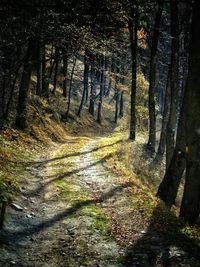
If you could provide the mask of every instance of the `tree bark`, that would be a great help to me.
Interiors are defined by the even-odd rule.
[[[86,99],[86,92],[88,89],[88,81],[89,67],[87,55],[85,53],[84,62],[84,75],[83,86],[83,90],[81,102],[78,110],[77,115],[79,118],[81,115],[81,113],[83,108],[84,102]]]
[[[176,2],[171,1],[170,5],[171,19],[171,35],[172,39],[171,50],[171,56],[170,75],[171,73],[170,82],[170,86],[171,90],[170,95],[171,95],[170,104],[170,108],[169,119],[167,124],[166,139],[166,170],[167,170],[172,158],[174,150],[175,144],[175,137],[177,121],[177,107],[178,89],[179,67],[179,31],[178,10],[178,3]]]
[[[148,149],[149,149],[153,152],[155,152],[156,136],[156,123],[155,102],[155,95],[156,75],[156,55],[158,43],[160,26],[163,8],[163,2],[160,2],[156,14],[154,28],[153,33],[151,50],[150,61],[149,85],[149,132]]]
[[[31,38],[29,41],[27,50],[26,55],[26,59],[24,65],[20,87],[19,92],[18,101],[17,110],[16,127],[23,130],[24,129],[26,128],[26,106],[28,97],[30,80],[31,78],[31,74],[33,69],[32,56],[32,52],[35,47],[34,42]]]
[[[160,140],[157,155],[157,157],[160,157],[164,155],[166,144],[166,134],[167,124],[169,116],[170,104],[170,71],[168,71],[167,86],[166,84],[165,96],[164,107],[162,119],[162,127],[160,136]]]
[[[130,134],[129,139],[134,141],[135,140],[136,132],[136,106],[135,108],[136,102],[136,87],[137,67],[137,35],[138,21],[137,6],[135,12],[134,12],[133,8],[131,11],[131,17],[128,22],[129,35],[130,39],[131,55],[132,70],[131,73],[132,77],[131,92],[131,100],[130,119]],[[135,21],[133,22],[134,17],[135,17]],[[133,28],[134,26],[134,30],[133,32]]]
[[[55,47],[55,63],[54,78],[53,89],[52,93],[55,94],[57,86],[57,78],[58,72],[59,58],[59,51],[58,47]]]
[[[100,125],[102,122],[102,106],[104,91],[104,64],[105,60],[103,55],[102,57],[101,67],[102,69],[101,73],[100,88],[99,102],[98,105],[97,117],[97,121]]]
[[[64,77],[63,86],[63,96],[66,97],[67,97],[67,80],[68,64],[68,57],[69,56],[65,55],[63,57],[63,73]]]
[[[124,92],[121,92],[120,99],[120,108],[119,115],[121,119],[124,115],[124,101],[123,96],[124,98]]]
[[[185,169],[186,164],[185,157],[185,109],[184,102],[183,102],[179,119],[178,132],[177,130],[176,144],[172,158],[168,168],[162,182],[161,183],[158,189],[157,196],[164,201],[166,205],[170,207],[174,204],[175,204],[175,201],[180,183]]]
[[[96,89],[95,74],[94,61],[92,58],[91,69],[90,69],[91,85],[90,96],[89,109],[89,113],[94,116],[94,105],[95,101]]]
[[[200,77],[199,73],[200,65],[200,40],[199,36],[200,28],[199,20],[200,14],[200,2],[196,0],[193,7],[193,16],[190,37],[189,61],[188,70],[188,77],[186,87],[185,108],[186,106],[186,178],[183,197],[180,212],[180,217],[182,217],[190,224],[194,224],[199,217],[200,209],[200,180],[199,176],[200,170],[200,135],[199,131],[200,127],[200,84]]]
[[[68,117],[70,108],[71,100],[72,83],[73,81],[74,72],[76,64],[76,58],[74,58],[72,69],[71,74],[69,87],[68,96],[68,101],[67,106],[66,117]]]

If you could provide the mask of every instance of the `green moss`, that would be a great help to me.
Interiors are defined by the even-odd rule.
[[[60,197],[64,200],[70,202],[79,201],[83,201],[88,199],[88,193],[80,188],[76,188],[76,185],[71,182],[64,180],[59,180],[55,182],[55,185],[59,188],[60,192]]]
[[[98,207],[94,204],[92,204],[90,205],[84,206],[78,213],[79,215],[86,216],[90,217],[92,219],[92,223],[90,226],[91,229],[94,230],[100,231],[100,232],[105,234],[106,232],[107,225],[108,221],[108,219],[104,212]]]

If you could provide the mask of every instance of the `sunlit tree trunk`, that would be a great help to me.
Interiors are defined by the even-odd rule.
[[[153,152],[155,151],[156,137],[156,123],[155,102],[155,95],[156,75],[156,55],[158,43],[160,27],[160,25],[162,14],[163,6],[163,2],[160,2],[158,7],[158,11],[156,13],[155,22],[153,32],[151,49],[150,62],[149,84],[149,132],[148,149],[149,149]]]

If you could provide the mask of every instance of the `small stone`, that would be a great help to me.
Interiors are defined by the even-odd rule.
[[[11,207],[18,211],[23,211],[24,208],[21,206],[15,203],[13,203],[12,202]]]
[[[15,261],[11,261],[11,264],[15,265],[17,263]]]
[[[31,218],[33,217],[29,214],[27,214],[26,216],[27,218]]]

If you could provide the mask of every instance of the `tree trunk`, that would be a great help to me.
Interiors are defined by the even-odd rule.
[[[120,108],[119,115],[121,119],[124,115],[124,102],[123,95],[124,97],[124,92],[121,92],[120,99]]]
[[[58,72],[59,58],[59,51],[58,47],[55,47],[55,63],[54,78],[53,89],[52,93],[55,94],[57,86],[57,78]]]
[[[163,156],[165,151],[166,143],[166,134],[167,124],[169,116],[170,102],[170,71],[168,71],[168,75],[166,89],[165,96],[164,107],[162,119],[162,127],[160,136],[160,140],[157,155],[157,157]]]
[[[65,55],[63,57],[63,73],[64,77],[63,86],[63,96],[66,97],[67,97],[67,80],[68,64],[68,57],[69,56]]]
[[[2,76],[2,88],[0,94],[1,103],[0,108],[0,128],[2,128],[4,124],[5,115],[4,111],[5,103],[5,99],[6,83],[6,76],[4,73]]]
[[[37,79],[36,94],[40,96],[41,96],[42,90],[42,53],[40,45],[41,46],[40,42],[38,45],[38,56],[37,71]]]
[[[72,69],[71,74],[69,88],[68,95],[68,99],[67,108],[66,117],[68,117],[70,108],[71,98],[72,85],[74,73],[75,68],[76,64],[76,58],[74,58]]]
[[[171,19],[171,35],[172,39],[171,50],[171,57],[170,74],[171,72],[170,82],[171,94],[170,92],[171,97],[170,102],[170,108],[169,119],[167,124],[166,141],[166,170],[167,170],[172,158],[174,150],[175,144],[175,137],[177,121],[177,108],[178,88],[179,66],[179,31],[178,10],[178,6],[177,8],[178,3],[173,1],[170,3]]]
[[[197,0],[194,3],[192,24],[191,28],[190,37],[189,62],[188,69],[188,77],[186,87],[185,108],[186,106],[186,178],[183,197],[180,212],[180,217],[184,217],[185,221],[191,224],[195,223],[199,216],[200,210],[200,180],[199,176],[200,170],[200,142],[199,138],[200,120],[200,77],[199,73],[200,65],[200,41],[199,37],[200,27],[199,21],[200,13],[200,2]]]
[[[184,102],[183,102],[179,119],[179,123],[178,128],[176,140],[176,145],[171,161],[164,177],[158,189],[157,196],[164,201],[166,205],[170,207],[174,204],[175,204],[175,201],[180,183],[185,169],[186,164],[185,163],[185,111]]]
[[[102,62],[101,67],[102,69],[101,74],[100,89],[99,101],[98,106],[97,117],[97,121],[100,125],[102,122],[102,106],[104,91],[104,55],[102,58]]]
[[[116,91],[116,95],[115,110],[115,117],[114,121],[116,124],[118,120],[119,108],[119,91]]]
[[[86,95],[88,88],[88,78],[89,68],[87,55],[85,53],[84,62],[84,74],[83,89],[82,97],[80,105],[78,110],[77,115],[79,117],[81,116],[82,108],[83,110],[84,101],[86,101]]]
[[[94,105],[95,101],[96,89],[95,74],[94,61],[92,61],[91,66],[90,75],[91,79],[91,83],[90,98],[89,109],[89,113],[94,116]]]
[[[163,2],[160,2],[157,10],[156,15],[153,33],[151,50],[150,63],[149,84],[149,132],[148,149],[149,149],[153,152],[155,152],[156,136],[156,124],[155,103],[155,95],[156,75],[156,55],[158,43],[160,26],[163,8]]]
[[[26,106],[28,97],[29,87],[31,76],[32,71],[33,67],[32,58],[32,54],[34,47],[34,43],[32,39],[30,40],[29,41],[28,46],[26,54],[26,58],[22,75],[21,84],[20,84],[18,100],[17,110],[16,127],[23,130],[24,129],[26,128]]]
[[[135,12],[132,8],[131,14],[131,18],[129,18],[128,25],[130,41],[131,53],[132,69],[131,73],[132,75],[131,94],[131,100],[130,119],[130,140],[135,140],[136,124],[136,111],[135,107],[136,103],[136,87],[137,67],[137,35],[138,21],[137,6]],[[135,14],[135,23],[133,23],[133,20]],[[133,30],[133,26],[134,28],[134,33]]]

